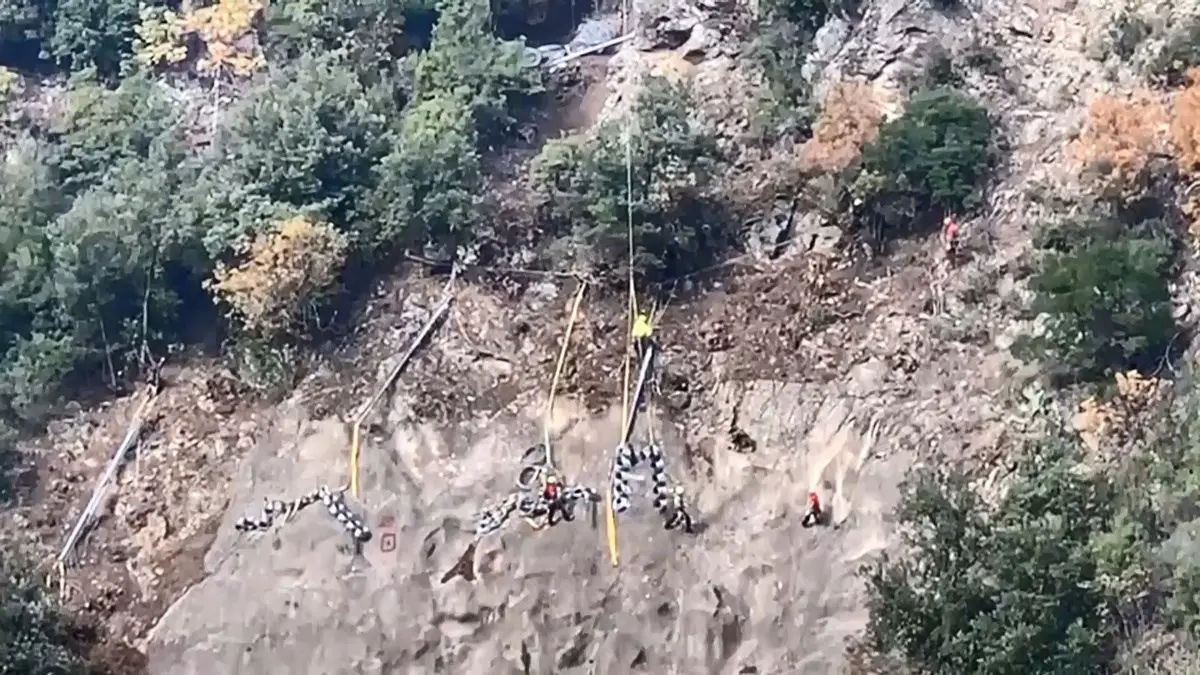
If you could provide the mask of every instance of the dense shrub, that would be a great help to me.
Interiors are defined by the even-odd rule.
[[[202,189],[207,195],[206,216],[211,223],[203,238],[208,252],[218,258],[247,246],[253,237],[300,210],[317,214],[340,229],[352,232],[373,227],[365,217],[365,200],[375,184],[374,166],[392,149],[393,105],[388,88],[363,84],[341,56],[335,54],[323,56],[304,56],[276,71],[247,94],[224,125],[219,152],[207,165]]]
[[[1169,86],[1179,86],[1185,82],[1187,70],[1200,65],[1200,21],[1192,20],[1173,28],[1168,35],[1167,41],[1160,52],[1147,64],[1147,71],[1153,81]]]
[[[395,150],[385,158],[378,168],[379,186],[374,195],[376,239],[379,247],[432,245],[450,254],[473,235],[481,219],[482,183],[478,138],[471,110],[463,100],[453,95],[428,99],[414,105],[404,117]]]
[[[967,475],[957,471],[921,470],[909,481],[896,514],[905,545],[903,554],[883,557],[863,570],[868,587],[870,621],[857,657],[867,664],[888,667],[887,672],[917,672],[941,675],[1103,673],[1125,666],[1151,627],[1169,644],[1187,637],[1170,631],[1192,627],[1200,616],[1194,593],[1197,517],[1200,513],[1200,472],[1194,394],[1187,394],[1157,426],[1161,432],[1115,465],[1083,467],[1069,440],[1047,440],[1029,452],[1006,492],[992,505],[980,498]]]
[[[712,136],[694,127],[688,116],[692,100],[687,89],[664,80],[649,80],[633,108],[632,157],[633,217],[636,273],[650,281],[685,273],[707,264],[731,243],[732,233],[712,193],[719,154]],[[548,143],[534,165],[535,182],[546,204],[547,214],[556,227],[567,229],[578,252],[584,253],[583,267],[609,271],[614,280],[624,279],[625,264],[613,265],[628,258],[628,212],[625,132],[624,123],[614,121],[602,127],[591,139],[572,138]]]
[[[230,308],[235,320],[256,336],[269,339],[288,332],[303,322],[309,308],[318,306],[331,291],[345,262],[349,246],[348,237],[327,224],[305,217],[294,217],[277,224],[273,230],[259,234],[241,253],[239,262],[233,266],[218,264],[209,286],[216,297]]]
[[[1074,153],[1100,196],[1105,199],[1118,202],[1135,200],[1145,195],[1156,177],[1154,159],[1165,151],[1165,138],[1162,132],[1167,126],[1167,114],[1161,103],[1151,94],[1144,92],[1133,95],[1119,96],[1099,96],[1092,101],[1089,107],[1086,127],[1074,146]]]
[[[8,160],[0,168],[0,356],[0,416],[21,419],[36,418],[42,405],[48,402],[61,376],[64,363],[73,364],[75,346],[63,343],[65,333],[54,301],[53,262],[46,234],[56,215],[62,211],[64,202],[57,190],[53,174],[46,165],[44,151],[30,140],[13,150]]]
[[[862,150],[877,137],[884,116],[882,108],[878,103],[874,88],[869,84],[856,81],[844,81],[832,85],[822,103],[820,113],[814,124],[812,137],[800,147],[800,171],[807,173],[841,173],[860,158]]]
[[[82,675],[90,671],[75,647],[78,643],[78,630],[64,615],[50,592],[42,584],[29,560],[8,541],[4,555],[0,557],[0,672],[24,675]]]
[[[406,46],[405,25],[407,15],[425,3],[384,0],[340,0],[318,3],[307,0],[284,0],[267,3],[264,20],[264,40],[269,57],[282,61],[295,59],[304,54],[313,54],[340,49],[348,50],[351,61],[365,68],[385,67],[389,60],[402,56]]]
[[[1029,286],[1034,294],[1033,311],[1046,317],[1044,331],[1016,342],[1016,353],[1026,358],[1049,360],[1054,373],[1092,380],[1132,368],[1155,368],[1175,334],[1169,285],[1173,269],[1173,247],[1168,239],[1149,233],[1130,232],[1113,223],[1091,222],[1065,227],[1061,235],[1053,237]]]
[[[137,26],[140,20],[140,8],[138,0],[58,0],[54,23],[53,35],[49,43],[50,51],[59,64],[68,69],[77,71],[92,67],[98,75],[108,78],[118,75],[124,63],[132,55]]]
[[[863,215],[876,218],[875,226],[880,227],[885,238],[916,229],[947,213],[962,212],[978,204],[982,185],[990,168],[992,125],[984,108],[961,92],[949,88],[918,92],[909,102],[903,115],[883,125],[872,142],[864,148],[859,175],[851,191],[861,202]]]
[[[448,96],[458,97],[467,105],[473,116],[482,141],[490,144],[505,137],[510,133],[518,111],[544,89],[540,70],[527,67],[524,62],[524,48],[518,43],[501,41],[490,33],[491,14],[487,4],[466,0],[444,0],[439,6],[439,17],[429,49],[417,55],[413,68],[413,99],[415,103]]]
[[[904,557],[885,557],[866,570],[870,617],[866,638],[871,652],[900,655],[906,665],[920,672],[942,675],[997,673],[1053,674],[1102,672],[1107,648],[1104,608],[1107,600],[1098,584],[1098,562],[1091,542],[1112,523],[1114,508],[1105,481],[1076,473],[1069,458],[1055,451],[1028,459],[1017,482],[994,510],[985,505],[973,491],[965,474],[921,472],[909,484],[896,514],[908,554]]]
[[[155,146],[173,154],[183,154],[185,145],[183,117],[159,85],[143,77],[137,76],[124,80],[115,90],[89,83],[81,83],[69,92],[66,113],[53,130],[55,145],[54,168],[62,180],[65,191],[73,195],[97,184],[109,169],[131,159],[145,159]]]

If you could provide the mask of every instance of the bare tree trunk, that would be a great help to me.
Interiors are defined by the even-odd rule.
[[[220,69],[214,77],[213,94],[213,110],[210,123],[210,142],[215,142],[220,111],[220,87],[222,79]]]
[[[109,381],[110,389],[115,392],[117,388],[117,384],[114,365],[112,357],[112,352],[110,343],[108,339],[104,319],[102,315],[98,315],[100,330],[104,347],[107,366],[109,374]]]

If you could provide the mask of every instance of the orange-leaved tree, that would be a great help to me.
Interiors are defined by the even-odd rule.
[[[882,107],[878,103],[875,90],[869,83],[849,80],[834,84],[823,100],[820,113],[813,126],[813,136],[801,146],[799,154],[801,172],[807,173],[834,173],[845,169],[859,157],[863,148],[875,138],[884,119]]]
[[[1170,129],[1177,164],[1182,174],[1189,184],[1184,193],[1184,198],[1181,209],[1188,218],[1190,231],[1196,240],[1200,240],[1200,68],[1192,68],[1187,73],[1187,85],[1176,93],[1174,103]]]
[[[266,63],[254,32],[254,27],[266,4],[261,0],[217,0],[214,4],[191,11],[184,18],[187,31],[201,37],[207,52],[197,65],[200,72],[218,79],[225,76],[246,77],[263,67]]]
[[[1165,105],[1159,97],[1148,92],[1136,92],[1126,96],[1102,95],[1093,100],[1089,107],[1086,127],[1074,146],[1074,153],[1085,172],[1092,174],[1102,195],[1108,198],[1133,199],[1143,194],[1151,180],[1152,159],[1165,153],[1168,137],[1168,117]]]
[[[254,334],[269,338],[289,332],[301,322],[311,308],[315,307],[332,292],[346,258],[350,243],[347,235],[328,224],[305,216],[297,216],[278,223],[272,230],[259,234],[241,253],[241,261],[234,265],[219,264],[206,285],[217,301],[229,307],[231,316],[244,328]]]

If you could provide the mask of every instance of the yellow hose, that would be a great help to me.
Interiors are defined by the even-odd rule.
[[[634,255],[635,251],[633,227],[633,206],[632,137],[629,125],[627,123],[625,137],[625,155],[627,199],[628,281],[628,322],[624,357],[621,422],[622,430],[621,446],[628,442],[626,424],[630,411],[631,360],[633,355],[633,330],[637,315],[637,304],[634,277]],[[619,565],[619,552],[616,519],[612,504],[612,486],[610,481],[606,491],[606,525],[607,543],[610,560],[614,567]]]

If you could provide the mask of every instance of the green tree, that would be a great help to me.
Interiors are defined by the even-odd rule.
[[[336,50],[346,50],[350,60],[362,69],[387,68],[392,60],[401,57],[411,45],[404,31],[408,16],[430,12],[431,8],[419,1],[395,2],[391,0],[334,0],[330,2],[317,2],[313,0],[282,0],[267,4],[264,20],[264,41],[269,57],[280,62],[295,59],[304,54],[315,54]]]
[[[54,130],[53,138],[58,152],[54,164],[66,192],[75,195],[98,183],[109,169],[127,159],[146,158],[155,145],[175,146],[168,151],[180,153],[185,145],[184,127],[181,112],[167,97],[159,85],[142,76],[133,76],[122,81],[116,90],[85,82],[79,83],[69,92],[66,115]]]
[[[885,557],[866,569],[870,618],[865,640],[869,650],[877,654],[895,655],[917,672],[939,675],[986,675],[1091,674],[1105,671],[1114,630],[1103,611],[1110,601],[1099,589],[1093,539],[1107,530],[1114,513],[1110,484],[1104,477],[1081,473],[1072,454],[1047,446],[1027,458],[1015,483],[994,510],[986,506],[971,488],[967,476],[955,472],[918,474],[908,486],[897,513],[907,554],[901,557]]]
[[[373,248],[384,250],[399,247],[432,244],[450,252],[473,236],[481,219],[482,179],[476,132],[471,111],[458,97],[448,96],[428,99],[413,106],[404,116],[396,149],[384,159],[379,168],[378,189],[373,197],[375,208]]]
[[[140,16],[139,2],[135,0],[58,0],[54,21],[54,29],[49,44],[49,51],[61,66],[74,71],[93,68],[100,77],[111,78],[118,76],[122,66],[132,53]]]
[[[194,299],[203,296],[197,289],[209,266],[200,243],[202,229],[196,212],[182,196],[198,175],[194,164],[168,145],[155,144],[146,159],[128,159],[113,167],[100,183],[77,196],[70,209],[47,228],[55,267],[56,300],[61,312],[72,318],[72,335],[83,356],[91,356],[88,362],[106,368],[110,357],[119,369],[126,357],[141,365],[146,349],[162,347],[180,336],[181,297],[192,298],[191,315],[205,308],[194,306]]]
[[[524,50],[522,44],[503,41],[492,35],[490,5],[472,0],[443,0],[439,5],[439,17],[429,49],[416,55],[413,67],[413,103],[420,103],[433,98],[452,96],[462,99],[472,111],[482,142],[495,143],[511,130],[517,110],[543,91],[540,70],[524,65]]]
[[[21,418],[36,417],[33,410],[49,399],[58,382],[56,375],[64,355],[60,350],[44,367],[31,363],[33,356],[53,349],[52,345],[61,345],[61,317],[57,314],[52,276],[54,267],[46,233],[55,216],[65,208],[52,173],[46,164],[44,149],[29,139],[15,148],[0,169],[0,418]]]
[[[967,210],[978,204],[980,188],[989,171],[992,125],[984,108],[961,92],[951,89],[936,89],[917,93],[909,102],[904,114],[895,120],[884,124],[875,139],[863,150],[860,175],[850,190],[862,201],[862,214],[876,217],[885,237],[913,229],[943,214]]]
[[[0,295],[0,417],[35,423],[54,407],[64,379],[80,367],[102,363],[111,382],[135,348],[156,346],[177,334],[174,310],[179,295],[205,297],[197,289],[208,264],[200,248],[197,216],[180,197],[195,180],[196,173],[174,109],[136,78],[111,91],[87,85],[73,92],[73,102],[52,148],[30,141],[9,161],[0,194],[1,233],[0,266],[4,272]],[[153,120],[139,119],[148,112]],[[136,109],[137,115],[121,114]]]
[[[1168,242],[1121,231],[1104,233],[1104,224],[1096,224],[1074,235],[1070,242],[1046,252],[1030,285],[1034,295],[1032,312],[1046,315],[1045,331],[1019,340],[1014,346],[1017,355],[1031,359],[1047,359],[1056,365],[1056,374],[1069,374],[1084,379],[1098,379],[1131,368],[1151,368],[1157,365],[1175,334],[1170,288],[1172,252]]]
[[[214,259],[248,246],[253,237],[299,211],[320,214],[321,219],[349,232],[374,229],[366,217],[364,198],[372,189],[376,174],[373,168],[390,152],[393,140],[394,106],[386,87],[364,85],[340,55],[304,56],[274,72],[246,95],[221,131],[215,155],[209,158],[200,191],[211,196],[205,217],[208,222],[204,242]]]
[[[688,272],[705,265],[733,243],[734,234],[715,193],[714,184],[721,156],[712,135],[694,126],[688,117],[693,101],[687,88],[654,78],[642,90],[633,109],[632,157],[633,221],[635,244],[635,269],[647,281]],[[546,213],[554,228],[570,230],[576,248],[596,258],[589,265],[598,269],[614,270],[613,280],[624,280],[623,264],[614,268],[612,263],[626,260],[628,247],[628,209],[625,134],[623,122],[612,122],[599,129],[595,136],[585,141],[579,138],[548,142],[533,166],[535,183],[546,206]]]

